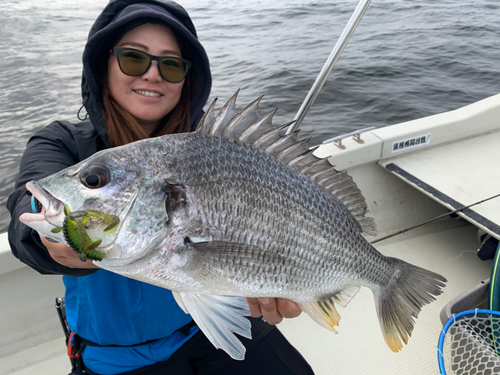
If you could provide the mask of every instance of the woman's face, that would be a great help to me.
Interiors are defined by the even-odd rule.
[[[164,80],[159,73],[157,61],[153,61],[148,71],[141,76],[136,77],[126,75],[120,70],[116,55],[112,53],[108,62],[108,74],[107,81],[111,96],[126,110],[136,118],[139,124],[143,127],[147,134],[151,134],[162,118],[168,114],[179,102],[184,81],[177,83],[171,83]],[[169,56],[182,57],[177,41],[170,29],[162,25],[144,24],[133,29],[126,33],[114,47],[129,47],[143,51],[155,56]]]

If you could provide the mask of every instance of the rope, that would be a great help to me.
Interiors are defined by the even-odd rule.
[[[435,221],[440,219],[454,214],[474,206],[485,202],[498,197],[500,196],[500,194],[498,194],[493,196],[474,203],[467,206],[464,206],[460,208],[455,210],[438,216],[434,218],[421,223],[416,225],[394,233],[378,239],[370,243],[372,243],[373,244],[395,236],[406,232],[419,227]]]

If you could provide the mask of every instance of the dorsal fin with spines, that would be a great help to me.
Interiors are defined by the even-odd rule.
[[[215,98],[205,114],[203,116],[199,123],[197,128],[196,131],[204,134],[208,134],[209,129],[212,125],[215,120],[214,110],[216,102],[217,102],[217,97],[216,100]]]
[[[212,125],[209,128],[209,134],[216,136],[222,135],[226,127],[231,121],[235,116],[237,114],[235,106],[236,98],[238,94],[239,89],[229,100],[223,107],[219,112],[215,118]]]
[[[309,149],[309,138],[299,141],[297,137],[298,131],[285,135],[280,134],[286,127],[290,126],[293,122],[276,127],[272,123],[272,118],[277,109],[270,112],[261,117],[257,114],[257,108],[262,96],[251,103],[239,113],[236,109],[236,100],[239,89],[223,107],[215,117],[214,112],[215,100],[204,115],[197,129],[199,133],[240,140],[265,151],[294,168],[298,170],[328,191],[344,204],[357,220],[364,232],[371,235],[375,234],[375,224],[372,218],[366,217],[367,209],[366,201],[358,187],[346,171],[337,171],[327,160],[316,157],[313,153],[316,148]]]
[[[251,144],[261,136],[266,130],[272,129],[273,125],[272,122],[272,118],[277,110],[276,109],[272,111],[261,117],[249,126],[241,135],[238,139],[247,143]]]
[[[223,132],[223,136],[227,138],[231,138],[238,139],[245,130],[253,123],[259,119],[259,116],[257,112],[257,108],[260,101],[264,95],[263,95],[257,99],[253,102],[249,104],[246,108],[236,115]]]

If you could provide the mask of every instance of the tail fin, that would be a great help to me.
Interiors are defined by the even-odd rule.
[[[404,342],[406,345],[410,337],[417,317],[423,306],[435,300],[434,296],[441,294],[441,288],[445,286],[446,279],[438,274],[413,265],[396,258],[389,258],[395,265],[396,271],[393,278],[387,287],[375,293],[376,306],[380,324],[386,343],[392,351],[397,352],[401,350]]]

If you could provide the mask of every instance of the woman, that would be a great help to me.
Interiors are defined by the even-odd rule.
[[[26,194],[25,182],[38,180],[79,162],[100,150],[125,144],[144,138],[194,130],[203,113],[202,109],[210,93],[211,77],[208,59],[188,14],[178,4],[168,1],[111,0],[93,25],[83,55],[84,68],[82,85],[83,103],[90,118],[75,126],[65,121],[52,123],[30,138],[22,160],[15,192],[9,197],[8,204],[12,219],[9,229],[9,239],[14,255],[42,274],[62,274],[66,289],[66,309],[69,326],[86,344],[82,353],[83,361],[89,374],[137,374],[148,373],[203,374],[261,373],[266,374],[311,374],[312,370],[300,355],[275,328],[259,319],[252,319],[253,341],[242,339],[247,349],[246,361],[233,361],[225,352],[216,350],[187,315],[179,309],[170,291],[123,277],[100,269],[89,261],[83,263],[68,246],[48,241],[17,220],[22,213],[43,209],[32,202]],[[263,316],[271,324],[279,323],[283,317],[295,317],[301,310],[291,301],[265,298],[247,300],[253,317]]]

